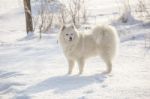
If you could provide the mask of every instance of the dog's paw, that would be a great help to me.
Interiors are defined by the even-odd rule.
[[[83,73],[84,72],[79,72],[78,75],[82,75]]]
[[[71,72],[67,72],[67,75],[71,75],[72,73]]]
[[[106,71],[102,72],[103,75],[110,74],[112,72],[110,71]]]

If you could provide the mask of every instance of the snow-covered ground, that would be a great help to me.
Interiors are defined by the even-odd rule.
[[[103,61],[97,57],[96,58],[92,58],[87,61],[83,75],[77,75],[78,71],[76,66],[72,75],[66,75],[67,71],[67,63],[65,58],[57,41],[57,34],[44,34],[42,40],[37,39],[39,38],[30,39],[26,39],[25,26],[23,8],[20,8],[17,6],[11,8],[5,12],[0,13],[0,99],[149,99],[150,97],[150,49],[145,47],[144,35],[150,33],[150,25],[145,25],[143,26],[140,22],[132,24],[120,24],[116,26],[121,36],[120,37],[121,41],[119,55],[113,67],[112,73],[108,75],[101,74],[105,69],[105,65]],[[108,8],[108,14],[114,14],[115,10],[111,9],[115,2],[109,3],[110,7],[108,7],[107,2],[111,2],[111,0],[97,0],[97,6],[102,3],[104,8]],[[92,10],[95,8],[93,1],[91,0],[89,3]],[[96,7],[97,11],[105,11],[100,7]],[[12,0],[2,0],[0,2],[5,1],[12,3]],[[109,17],[105,17],[106,21]]]

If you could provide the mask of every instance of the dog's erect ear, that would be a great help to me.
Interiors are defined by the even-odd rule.
[[[75,27],[73,23],[70,27],[74,29]]]
[[[61,31],[63,31],[66,27],[64,24],[61,28]]]
[[[74,29],[74,25],[70,25],[72,26],[70,27]]]

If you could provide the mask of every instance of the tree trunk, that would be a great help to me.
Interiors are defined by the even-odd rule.
[[[33,25],[32,21],[31,8],[30,0],[23,0],[24,4],[24,8],[26,21],[26,27],[27,35],[29,32],[33,32]]]

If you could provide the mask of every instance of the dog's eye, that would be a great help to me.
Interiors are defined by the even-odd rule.
[[[65,35],[68,36],[68,34]]]

